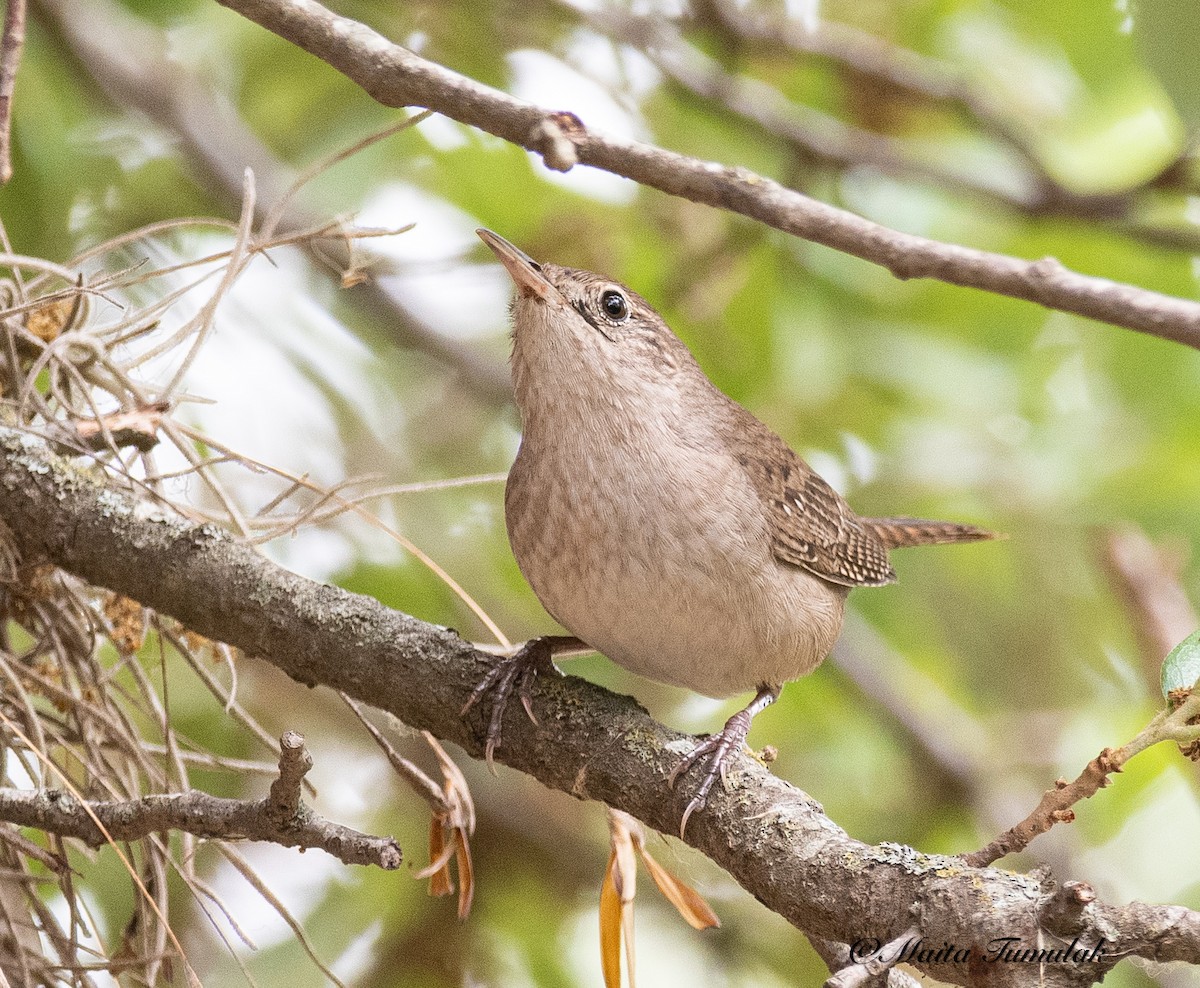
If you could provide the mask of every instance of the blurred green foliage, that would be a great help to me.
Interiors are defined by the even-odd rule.
[[[539,258],[609,272],[655,303],[719,386],[777,429],[865,513],[964,518],[1010,534],[1007,542],[901,555],[897,587],[853,594],[848,651],[891,656],[863,683],[830,662],[759,718],[751,742],[780,747],[776,771],[814,795],[851,835],[946,853],[974,850],[1028,811],[1057,776],[1073,777],[1101,747],[1125,742],[1157,708],[1157,663],[1140,655],[1133,620],[1100,560],[1105,529],[1129,523],[1177,547],[1185,590],[1198,599],[1200,353],[1009,299],[932,282],[901,283],[869,264],[632,184],[598,199],[572,177],[550,179],[537,159],[487,136],[444,122],[391,138],[321,176],[306,192],[312,210],[350,215],[394,185],[458,210],[457,234],[486,224]],[[1053,254],[1073,269],[1188,298],[1197,294],[1193,254],[1154,246],[1101,217],[1034,215],[902,174],[815,165],[721,109],[654,77],[641,56],[616,47],[554,2],[342,3],[341,10],[452,69],[504,90],[513,87],[515,51],[539,50],[598,80],[641,138],[706,159],[744,165],[888,225],[977,248],[1032,258]],[[903,4],[826,0],[820,15],[941,60],[997,106],[1057,181],[1076,194],[1129,191],[1181,156],[1196,116],[1196,15],[1188,4],[1146,0],[1131,13],[1083,0],[916,0]],[[285,888],[322,956],[354,985],[599,984],[594,912],[607,851],[602,813],[501,768],[499,780],[465,764],[478,807],[476,913],[460,926],[451,901],[429,899],[409,876],[328,867]],[[237,218],[238,204],[205,184],[185,142],[106,95],[36,2],[16,95],[14,180],[0,192],[0,212],[15,252],[58,259],[144,223],[195,213]],[[480,396],[456,370],[390,339],[388,325],[310,266],[311,296],[373,348],[375,377],[323,388],[346,474],[377,472],[396,483],[506,470],[516,445],[516,414]],[[278,158],[300,168],[397,119],[333,70],[212,3],[139,0],[127,7],[167,36],[179,70],[203,77]],[[1107,899],[1170,899],[1200,909],[1200,888],[1171,861],[1193,860],[1200,834],[1195,767],[1165,748],[1150,752],[1010,867],[1050,860],[1062,878],[1086,879]],[[670,842],[653,853],[709,896],[725,926],[696,935],[651,894],[640,897],[642,965],[665,975],[702,965],[712,984],[818,984],[824,970],[800,934],[757,905],[705,860]],[[989,184],[1012,180],[1012,155],[954,110],[879,92],[878,84],[817,59],[761,53],[698,24],[684,34],[721,62],[856,125],[874,127]],[[554,628],[517,573],[504,537],[500,484],[402,496],[376,508],[457,578],[514,640]],[[423,864],[423,807],[379,770],[356,808],[335,802],[344,765],[379,761],[367,738],[331,698],[247,669],[238,697],[264,721],[307,734],[326,815],[399,836],[411,867]],[[481,640],[487,632],[446,586],[377,533],[341,532],[330,566],[340,584]],[[734,707],[697,701],[589,658],[572,669],[637,696],[666,721],[697,732],[715,728]],[[292,938],[276,930],[246,962],[262,987],[316,982],[316,972]],[[208,984],[236,983],[237,970],[198,911],[178,900],[176,925]],[[1138,220],[1194,230],[1188,210],[1198,182],[1190,160],[1178,182],[1141,195]],[[233,729],[217,705],[183,699],[194,686],[179,669],[174,702],[189,735],[210,746]],[[479,278],[492,276],[479,244],[440,261],[385,261],[380,275],[471,265]],[[502,360],[505,310],[499,305],[471,317],[486,333],[461,344]],[[119,930],[128,898],[105,899],[105,854],[88,880],[105,922]],[[521,94],[550,107],[588,113],[530,75]],[[271,462],[305,470],[305,436],[291,436]],[[245,886],[226,897],[235,916],[264,912]],[[1123,965],[1106,984],[1154,984],[1155,973]],[[270,856],[277,871],[305,872],[318,854]],[[418,224],[402,245],[416,259],[436,227]],[[965,775],[930,746],[930,736],[960,755]],[[254,337],[263,327],[246,319],[224,332]],[[881,700],[908,695],[906,719]],[[621,66],[651,81],[622,87]],[[235,164],[245,148],[220,148]]]

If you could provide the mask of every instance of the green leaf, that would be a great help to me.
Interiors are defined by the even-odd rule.
[[[1168,697],[1170,692],[1179,689],[1191,689],[1200,679],[1200,629],[1190,635],[1171,651],[1164,661],[1161,670],[1161,687],[1164,698]]]

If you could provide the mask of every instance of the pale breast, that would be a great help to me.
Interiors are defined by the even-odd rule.
[[[809,672],[824,658],[841,628],[845,591],[778,561],[772,555],[765,517],[748,480],[732,461],[658,436],[627,429],[600,442],[579,443],[560,423],[553,437],[524,442],[506,487],[506,521],[519,566],[545,607],[564,627],[619,664],[641,675],[717,697],[750,690],[763,684],[780,685]]]

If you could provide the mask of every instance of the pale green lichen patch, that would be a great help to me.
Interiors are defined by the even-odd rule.
[[[847,864],[853,867],[868,867],[881,864],[900,868],[910,874],[935,873],[946,868],[961,867],[961,862],[948,856],[924,854],[904,845],[888,842],[884,842],[875,846],[866,846],[849,853]]]
[[[132,514],[129,500],[119,493],[105,489],[101,489],[97,492],[96,501],[103,517],[128,517]]]
[[[686,752],[691,746],[685,741],[674,741],[662,746],[660,732],[652,728],[634,727],[623,736],[624,749],[635,756],[643,765],[657,765],[661,760],[662,750]]]

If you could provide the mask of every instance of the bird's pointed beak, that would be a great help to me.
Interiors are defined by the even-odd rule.
[[[475,231],[486,245],[495,253],[510,275],[522,295],[539,298],[548,301],[560,295],[557,290],[546,278],[541,271],[541,266],[521,250],[499,235],[485,228],[480,228]]]

